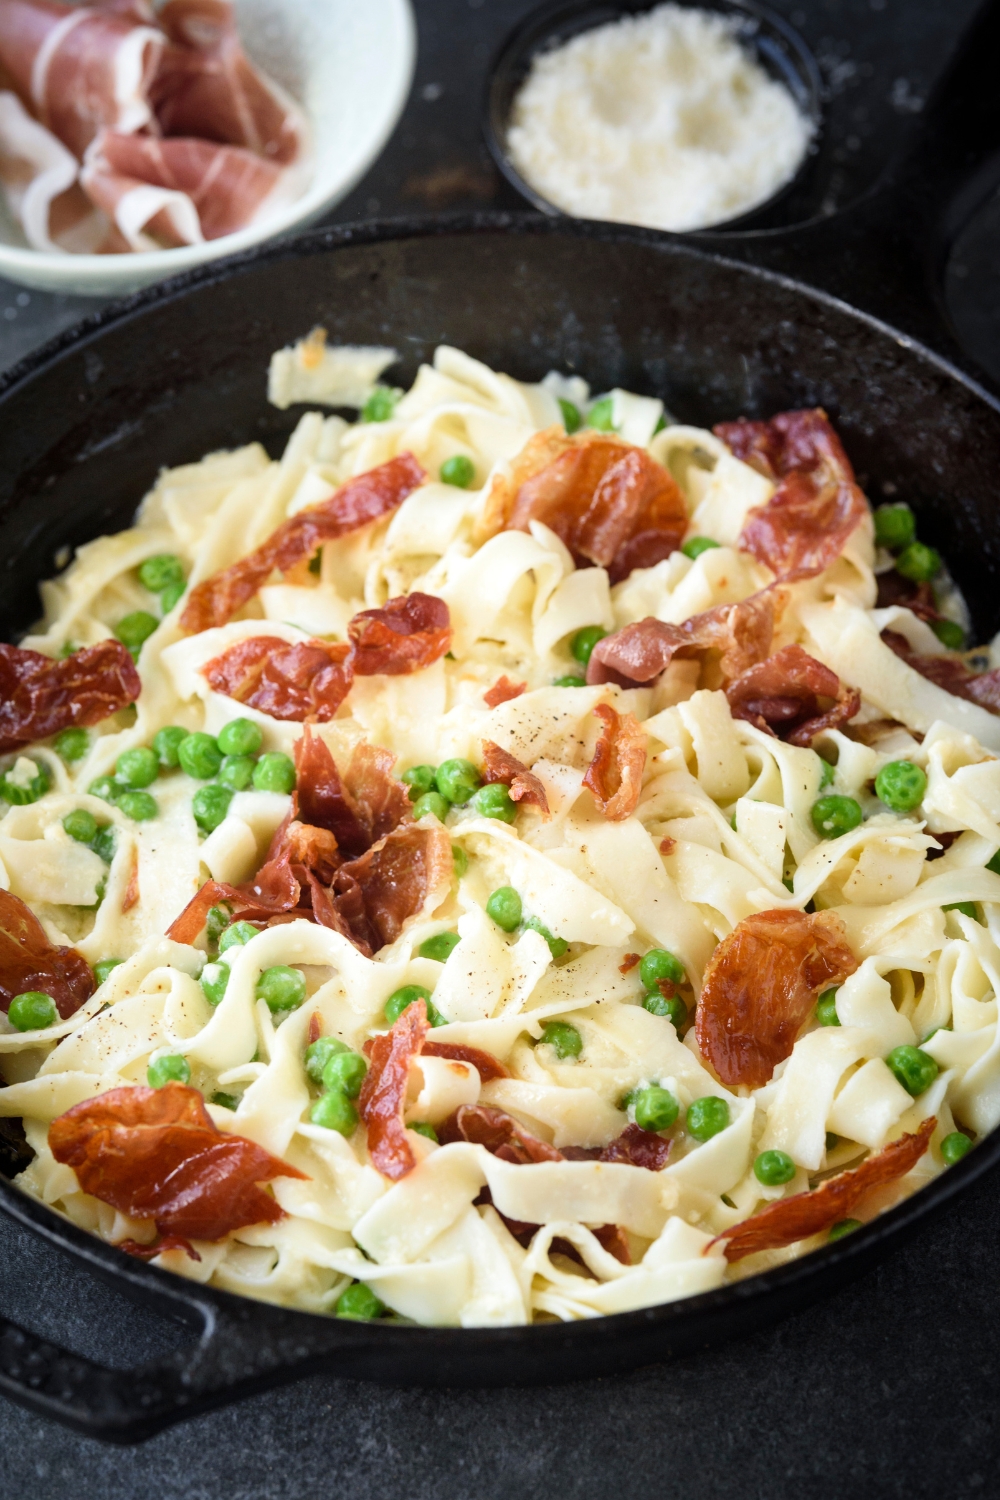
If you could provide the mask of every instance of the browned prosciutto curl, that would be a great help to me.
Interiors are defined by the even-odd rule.
[[[280,720],[326,722],[332,719],[349,692],[353,679],[351,648],[345,644],[313,640],[291,644],[279,637],[256,635],[238,643],[206,664],[202,672],[212,689]]]
[[[405,675],[429,666],[447,652],[452,636],[448,606],[436,596],[415,592],[391,600],[382,608],[360,612],[349,622],[348,635],[353,647],[353,668],[356,675]]]
[[[416,1164],[416,1157],[408,1139],[403,1117],[411,1063],[418,1057],[430,1028],[425,1001],[419,999],[405,1009],[389,1031],[373,1039],[369,1055],[370,1064],[357,1101],[360,1117],[366,1127],[369,1159],[381,1174],[395,1181],[408,1174]]]
[[[823,990],[839,984],[859,967],[846,941],[843,921],[833,912],[808,913],[779,909],[746,917],[716,948],[706,968],[696,1015],[696,1035],[701,1054],[710,1062],[721,1081],[729,1085],[745,1084],[755,1089],[768,1081],[778,1063],[790,1056],[799,1033]]]
[[[785,599],[784,591],[772,587],[734,605],[718,605],[676,626],[650,617],[625,627],[596,643],[588,664],[587,679],[588,684],[614,683],[628,688],[652,683],[675,659],[705,659],[709,652],[718,656],[721,675],[730,680],[766,658]]]
[[[855,482],[852,466],[824,411],[819,409],[784,412],[765,422],[741,420],[717,425],[713,432],[741,459],[778,484],[768,504],[751,510],[739,539],[739,546],[770,568],[778,578],[789,582],[818,575],[836,561],[852,533],[868,513],[867,501]]]
[[[734,718],[741,718],[791,744],[808,747],[819,732],[838,728],[859,712],[862,697],[856,689],[844,689],[835,673],[794,644],[785,647],[766,660],[754,666],[726,687],[726,695]],[[822,710],[821,699],[830,700],[830,706]]]
[[[96,983],[91,967],[74,948],[52,945],[35,915],[24,902],[7,890],[0,890],[0,1009],[6,1012],[14,996],[30,991],[40,992],[51,996],[62,1019],[74,1014],[95,991]]]
[[[521,761],[491,741],[485,740],[483,744],[483,779],[486,784],[504,783],[509,786],[511,799],[515,802],[536,806],[545,818],[549,818],[550,811],[543,783]]]
[[[733,1262],[758,1251],[783,1247],[827,1230],[851,1214],[873,1190],[903,1176],[913,1168],[926,1151],[937,1122],[933,1116],[923,1122],[916,1133],[903,1135],[854,1168],[826,1180],[813,1189],[772,1203],[750,1218],[726,1231],[712,1243],[724,1240],[726,1260]]]
[[[0,752],[7,752],[72,726],[92,726],[138,699],[142,682],[129,653],[119,641],[109,639],[60,659],[0,642]]]
[[[495,708],[505,702],[510,701],[522,695],[526,690],[527,682],[515,683],[504,674],[483,695],[483,700],[490,709]]]
[[[622,821],[634,812],[640,797],[647,750],[645,733],[633,714],[621,715],[608,704],[597,704],[593,712],[601,718],[603,726],[593,756],[582,782],[593,794],[598,808],[609,821]]]

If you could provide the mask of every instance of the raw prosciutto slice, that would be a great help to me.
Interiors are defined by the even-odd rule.
[[[976,703],[990,712],[1000,715],[1000,669],[979,673],[972,672],[958,653],[947,652],[937,655],[924,655],[913,650],[905,636],[897,632],[887,629],[882,632],[881,638],[905,663],[923,676],[948,692]]]
[[[839,984],[858,968],[858,961],[847,945],[843,921],[832,910],[809,914],[800,911],[779,909],[758,913],[744,919],[715,949],[706,968],[696,1014],[696,1035],[701,1054],[710,1062],[721,1081],[729,1085],[745,1084],[755,1088],[767,1083],[778,1063],[790,1056],[799,1032],[823,990]]]
[[[79,181],[95,205],[104,211],[132,250],[139,251],[200,243],[236,232],[272,211],[285,186],[280,168],[248,151],[194,138],[161,139],[102,130],[87,151]]]
[[[768,504],[750,511],[738,544],[770,568],[779,579],[790,581],[815,576],[834,563],[853,532],[868,513],[867,501],[855,482],[852,466],[824,411],[819,409],[782,412],[767,422],[741,421],[719,424],[712,430],[738,457],[778,484]]]
[[[192,589],[181,619],[182,628],[191,634],[225,624],[249,601],[274,570],[285,572],[312,555],[320,544],[351,533],[395,510],[427,477],[413,455],[407,452],[347,482],[326,502],[296,514],[276,530],[260,548]]]
[[[78,164],[73,156],[54,135],[29,115],[15,94],[0,91],[0,180],[12,211],[20,222],[29,245],[35,250],[56,251],[58,247],[52,237],[50,222],[56,201],[73,188],[77,177]]]
[[[96,982],[90,966],[74,948],[52,945],[31,909],[9,891],[0,889],[0,1008],[6,1013],[13,998],[28,991],[37,991],[51,996],[62,1019],[74,1014],[96,989]]]
[[[543,783],[522,762],[491,741],[483,740],[484,780],[487,784],[502,783],[509,785],[511,799],[515,802],[535,805],[547,819],[551,815]]]
[[[558,429],[548,429],[532,438],[512,466],[510,478],[500,481],[491,493],[487,511],[507,529],[527,530],[532,519],[552,528],[578,560],[607,567],[612,584],[622,580],[636,567],[651,567],[677,549],[687,526],[687,515],[682,493],[670,474],[643,450],[611,437],[591,433],[569,436]]]
[[[217,1130],[197,1090],[172,1081],[160,1089],[137,1087],[115,1089],[77,1105],[52,1122],[47,1139],[55,1160],[74,1169],[82,1190],[132,1217],[153,1219],[160,1235],[216,1241],[235,1230],[255,1223],[274,1223],[284,1217],[283,1209],[258,1184],[283,1176],[308,1180],[302,1172],[276,1158],[249,1139]]]
[[[383,1176],[397,1181],[416,1166],[416,1159],[408,1140],[403,1115],[411,1062],[419,1053],[430,1028],[425,1002],[421,999],[406,1007],[389,1032],[373,1038],[370,1054],[370,1064],[358,1098],[359,1114],[367,1129],[368,1154],[372,1163]]]
[[[431,595],[415,592],[390,599],[384,607],[360,612],[349,621],[348,635],[353,646],[352,665],[356,675],[406,675],[428,666],[448,652],[452,636],[448,606],[441,598]]]
[[[926,1151],[937,1122],[934,1116],[922,1122],[917,1133],[903,1135],[857,1166],[821,1183],[815,1189],[773,1202],[747,1220],[726,1231],[713,1242],[725,1241],[726,1260],[733,1262],[758,1251],[786,1246],[831,1228],[835,1223],[850,1216],[871,1191],[903,1176],[913,1168]]]
[[[73,726],[90,727],[138,699],[142,683],[129,652],[117,641],[109,639],[60,659],[0,642],[0,752],[6,752]]]
[[[309,717],[323,723],[333,718],[349,692],[353,679],[351,648],[345,644],[313,640],[291,644],[278,637],[260,635],[241,641],[202,667],[202,672],[212,689],[280,720],[302,722]]]
[[[747,720],[763,730],[796,745],[809,747],[816,735],[824,730],[837,728],[856,715],[860,709],[861,697],[857,689],[843,689],[835,673],[793,643],[750,669],[726,687],[726,694],[734,717]],[[820,697],[834,701],[828,709],[820,711]]]
[[[718,653],[720,670],[726,679],[736,677],[768,656],[775,624],[785,604],[785,591],[771,587],[733,605],[718,605],[678,625],[668,624],[650,616],[598,641],[588,662],[587,683],[596,684],[611,682],[627,688],[650,683],[664,671],[673,659],[704,658],[708,652]]]
[[[633,813],[639,801],[647,751],[646,735],[633,714],[621,715],[608,704],[598,704],[593,711],[602,719],[603,725],[592,760],[583,779],[583,784],[591,790],[599,809],[609,821],[622,821]]]

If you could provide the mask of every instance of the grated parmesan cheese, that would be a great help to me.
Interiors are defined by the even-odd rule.
[[[787,88],[771,78],[740,44],[738,19],[667,3],[647,14],[599,26],[536,58],[515,101],[508,141],[511,159],[524,178],[554,206],[574,215],[677,231],[697,229],[728,220],[765,201],[794,175],[809,145],[812,129]]]

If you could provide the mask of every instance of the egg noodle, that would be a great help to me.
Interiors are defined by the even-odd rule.
[[[736,540],[776,485],[709,431],[673,423],[660,401],[615,390],[596,407],[584,381],[554,375],[528,386],[444,346],[403,396],[378,387],[363,421],[307,411],[277,461],[257,443],[161,473],[129,530],[85,544],[63,574],[42,586],[45,619],[21,645],[53,658],[109,638],[124,619],[156,608],[138,572],[147,559],[179,558],[189,588],[227,568],[347,481],[408,452],[429,476],[389,515],[323,547],[320,561],[265,583],[229,623],[186,634],[175,589],[162,618],[135,650],[142,688],[136,704],[97,724],[77,760],[45,740],[5,756],[6,784],[26,790],[0,821],[1,885],[32,907],[52,943],[74,946],[102,981],[76,1013],[39,1029],[0,1018],[0,1115],[21,1120],[34,1155],[18,1186],[110,1244],[156,1245],[156,1226],[86,1192],[48,1142],[52,1121],[104,1093],[170,1077],[198,1089],[216,1131],[250,1141],[300,1173],[268,1181],[281,1216],[157,1254],[156,1265],[227,1290],[320,1313],[357,1311],[432,1325],[510,1325],[612,1314],[701,1293],[820,1247],[829,1230],[727,1260],[726,1232],[934,1122],[929,1144],[906,1174],[876,1186],[845,1219],[866,1221],[928,1182],[1000,1120],[1000,874],[1000,717],[920,674],[881,638],[888,629],[925,657],[946,652],[931,624],[903,604],[876,609],[877,573],[890,566],[867,512],[829,568],[786,585],[771,652],[796,643],[862,695],[855,719],[798,746],[735,714],[704,658],[674,659],[650,686],[582,685],[587,640],[650,617],[671,625],[767,591],[775,576]],[[137,818],[107,777],[167,725],[216,737],[235,717],[259,727],[262,754],[293,757],[304,728],[211,689],[201,668],[245,639],[345,641],[352,617],[415,591],[446,602],[451,649],[415,672],[358,676],[335,717],[308,726],[342,769],[362,742],[396,756],[395,774],[460,759],[481,767],[486,740],[531,769],[548,805],[435,798],[430,771],[410,777],[420,827],[447,827],[455,869],[371,958],[343,932],[301,918],[268,925],[216,953],[218,930],[183,944],[164,934],[206,881],[251,881],[290,808],[289,792],[249,778],[216,819],[192,813],[204,779],[167,767],[146,790],[156,807]],[[546,524],[488,532],[489,499],[534,434],[564,425],[569,403],[668,470],[684,495],[690,537],[710,539],[611,584],[606,568],[580,565]],[[834,913],[856,964],[833,995],[811,996],[808,1016],[764,1084],[726,1084],[699,1045],[695,1010],[713,949],[756,913]],[[324,1116],[323,1057],[366,1056],[390,1024],[386,1003],[408,985],[431,997],[432,1041],[487,1053],[501,1065],[492,1079],[458,1056],[412,1055],[404,1107],[412,1169],[393,1179],[376,1169],[348,1087]],[[314,339],[274,358],[274,401],[362,401],[394,352],[330,350]],[[635,720],[646,755],[634,811],[612,819],[583,782],[602,734],[601,704]],[[552,1150],[526,1159],[464,1139],[436,1140],[455,1111],[480,1105]],[[902,761],[927,778],[919,804],[901,813],[875,793],[880,768]],[[636,1125],[668,1146],[653,1169],[602,1151]],[[853,800],[863,817],[825,838],[812,813],[822,796]],[[63,821],[80,810],[114,833],[103,843],[71,837]],[[289,968],[293,1006],[270,1003],[260,976]],[[491,708],[483,698],[502,675],[524,690]]]

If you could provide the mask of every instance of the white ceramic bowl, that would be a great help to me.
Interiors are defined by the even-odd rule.
[[[415,61],[416,29],[409,0],[234,0],[240,33],[249,57],[304,105],[313,133],[315,176],[305,195],[263,224],[199,245],[145,253],[113,255],[74,255],[32,251],[0,198],[0,277],[53,292],[112,296],[130,292],[155,281],[314,222],[349,193],[380,153],[400,116],[409,93]]]

